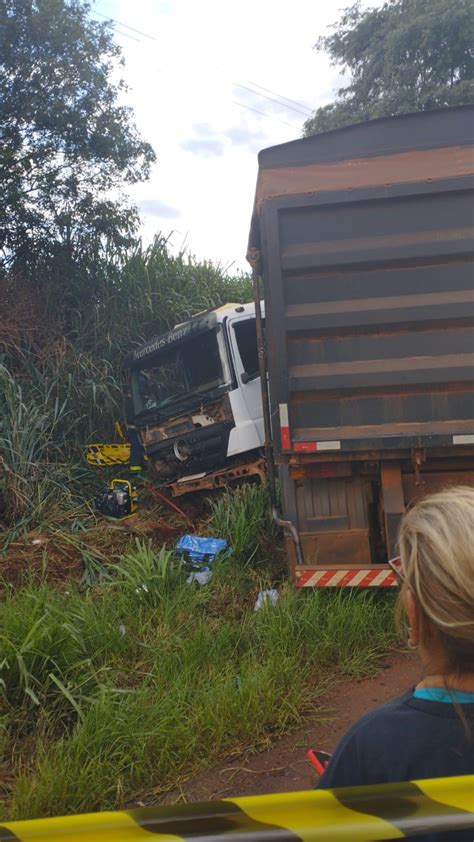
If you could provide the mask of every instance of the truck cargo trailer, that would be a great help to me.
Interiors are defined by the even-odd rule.
[[[396,583],[386,562],[395,552],[397,526],[403,510],[419,496],[450,484],[474,484],[474,374],[473,207],[473,107],[459,107],[396,117],[355,125],[261,151],[248,255],[254,274],[257,312],[260,307],[260,277],[265,305],[265,363],[269,377],[262,378],[264,408],[269,400],[267,431],[271,428],[273,454],[281,483],[283,517],[288,523],[286,543],[291,572],[299,586],[390,586]]]

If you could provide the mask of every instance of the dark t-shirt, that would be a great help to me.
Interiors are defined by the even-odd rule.
[[[411,781],[432,778],[474,774],[474,703],[459,705],[473,732],[471,740],[467,738],[465,729],[454,704],[415,698],[410,690],[404,696],[368,713],[350,728],[341,741],[320,781],[318,788],[329,788]],[[454,836],[448,835],[435,837],[441,839],[474,840],[474,830],[466,831],[456,831]]]

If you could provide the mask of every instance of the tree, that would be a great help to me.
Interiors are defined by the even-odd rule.
[[[471,103],[474,98],[474,0],[389,0],[379,8],[361,9],[360,2],[346,9],[330,35],[319,38],[315,46],[317,50],[329,52],[332,63],[351,75],[350,85],[339,90],[335,102],[317,109],[304,125],[305,136],[374,118],[453,105]]]
[[[88,16],[90,5],[82,0],[0,0],[0,124],[2,128],[0,154],[0,254],[4,266],[26,270],[32,276],[40,264],[53,260],[65,269],[76,261],[84,249],[119,247],[129,243],[136,226],[136,211],[128,205],[121,191],[123,185],[146,178],[155,156],[151,146],[140,138],[133,121],[130,109],[118,102],[125,87],[123,81],[115,81],[117,70],[123,63],[118,45],[114,44],[109,24],[92,21]]]

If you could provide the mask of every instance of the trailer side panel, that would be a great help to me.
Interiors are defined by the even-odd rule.
[[[394,545],[397,523],[410,487],[422,490],[424,473],[442,475],[441,481],[462,481],[473,468],[474,289],[472,284],[474,171],[472,146],[474,109],[458,108],[383,120],[284,145],[262,152],[251,243],[261,251],[265,294],[268,364],[275,451],[282,470],[286,511],[294,517],[301,536],[305,559],[314,564],[371,563],[385,557]],[[453,468],[448,461],[467,452],[467,457]],[[330,463],[339,465],[338,474],[331,474]]]

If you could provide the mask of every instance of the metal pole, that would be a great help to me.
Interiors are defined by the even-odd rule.
[[[257,343],[263,414],[265,442],[264,441],[269,493],[273,520],[279,526],[289,531],[294,542],[297,565],[304,564],[298,531],[293,523],[282,518],[278,511],[276,485],[276,473],[275,469],[268,383],[267,372],[266,348],[262,321],[260,279],[259,272],[260,255],[256,249],[252,249],[248,257],[252,270],[253,292],[255,307]]]
[[[257,265],[252,264],[252,269],[253,291],[255,307],[257,343],[263,414],[264,430],[265,441],[264,442],[270,501],[273,508],[277,506],[276,481],[275,476],[275,468],[273,454],[273,446],[267,376],[266,351],[263,329],[260,292],[260,285]]]

